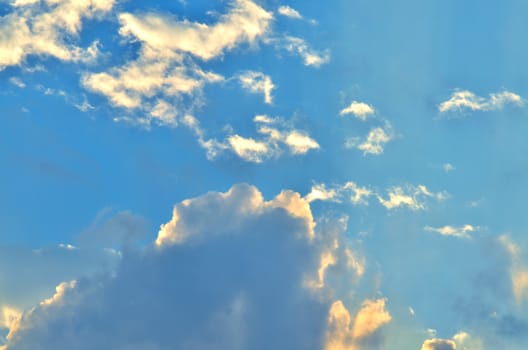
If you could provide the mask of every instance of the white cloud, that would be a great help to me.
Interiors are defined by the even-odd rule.
[[[317,184],[313,185],[310,192],[305,197],[307,201],[312,202],[318,200],[340,202],[344,200],[348,201],[355,205],[360,204],[368,204],[367,199],[373,194],[371,190],[365,187],[358,186],[356,183],[350,181],[342,185],[328,187],[324,184]]]
[[[155,244],[139,252],[129,250],[124,255],[119,268],[112,277],[96,277],[59,284],[54,295],[23,314],[11,329],[5,350],[14,350],[39,348],[61,350],[76,348],[80,350],[107,348],[118,350],[143,349],[283,349],[287,348],[317,350],[343,332],[360,341],[368,339],[392,318],[385,308],[385,299],[365,300],[353,319],[340,301],[306,288],[306,277],[319,274],[321,258],[330,247],[345,247],[343,229],[330,233],[323,228],[312,232],[315,226],[309,205],[298,193],[284,191],[271,200],[265,200],[257,188],[247,185],[237,185],[224,193],[212,192],[200,197],[185,200],[175,206],[172,217],[168,223],[162,226]],[[341,254],[334,253],[336,264],[341,264],[340,276],[347,272],[346,260],[340,261]],[[350,322],[342,329],[341,319],[348,313]],[[340,315],[335,305],[342,305]],[[288,329],[288,337],[284,337],[284,329]]]
[[[93,19],[111,11],[115,0],[104,1],[100,0],[84,0],[80,1],[68,0],[46,0],[44,1],[16,1],[11,4],[13,9],[10,13],[0,19],[0,70],[8,66],[22,64],[27,56],[32,55],[51,56],[63,61],[93,61],[98,55],[98,42],[93,42],[87,49],[72,44],[80,33],[83,19]]]
[[[347,139],[345,143],[345,148],[356,148],[362,151],[364,155],[370,154],[375,155],[379,155],[383,153],[385,144],[391,141],[393,137],[391,133],[390,126],[384,128],[380,127],[373,128],[369,133],[365,139],[361,140],[360,138],[354,137]]]
[[[371,115],[375,113],[375,111],[373,107],[365,103],[356,101],[352,101],[352,103],[347,107],[341,110],[340,113],[341,116],[352,114],[357,118],[364,121]]]
[[[9,82],[14,85],[18,87],[19,88],[25,88],[26,86],[26,85],[20,78],[16,77],[11,77],[10,79],[9,77]]]
[[[247,71],[239,75],[238,78],[243,88],[247,89],[252,93],[261,93],[264,95],[264,99],[265,103],[270,104],[272,103],[272,97],[271,92],[275,87],[270,77],[260,72],[251,71]]]
[[[207,139],[204,132],[200,127],[198,122],[193,116],[187,116],[184,120],[184,124],[190,128],[195,134],[198,139],[201,146],[207,150],[208,157],[212,159],[220,155],[225,151],[230,151],[245,161],[256,163],[261,163],[267,160],[277,158],[287,151],[293,155],[303,155],[312,150],[319,149],[319,144],[305,132],[296,129],[288,122],[280,118],[273,118],[263,115],[258,115],[253,119],[257,126],[258,138],[250,137],[246,137],[233,133],[227,137],[224,141],[219,141],[215,139]]]
[[[467,224],[459,227],[451,226],[447,225],[442,227],[437,228],[426,226],[424,228],[425,231],[437,233],[441,235],[467,239],[472,238],[468,233],[474,232],[480,229],[479,227],[475,227],[471,225]]]
[[[524,99],[514,93],[508,91],[504,91],[490,94],[488,98],[481,97],[468,90],[457,90],[451,95],[450,99],[441,103],[438,107],[439,113],[454,112],[461,112],[465,110],[480,111],[491,111],[503,109],[508,104],[519,106],[524,106]]]
[[[444,163],[442,167],[445,172],[448,173],[454,171],[456,168],[453,164],[449,163]]]
[[[426,340],[424,342],[422,345],[421,350],[457,350],[455,349],[464,350],[482,350],[483,348],[482,340],[478,338],[472,336],[466,332],[459,332],[452,337],[452,339],[446,339],[434,338]]]
[[[444,192],[432,193],[423,185],[414,186],[412,185],[400,186],[393,187],[388,190],[388,198],[384,198],[378,194],[376,195],[380,203],[385,207],[390,210],[402,207],[406,207],[412,210],[423,210],[426,208],[425,199],[430,198],[440,201],[445,200],[448,196],[448,194]]]
[[[121,35],[136,38],[163,56],[173,57],[175,52],[188,53],[203,60],[209,60],[222,55],[225,51],[230,50],[242,43],[253,43],[260,37],[267,33],[273,16],[255,3],[248,0],[234,0],[229,12],[221,16],[218,22],[212,25],[187,21],[188,20],[178,21],[166,16],[148,13],[143,15],[134,15],[126,12],[118,16],[122,26],[120,30]]]
[[[274,42],[277,47],[284,49],[289,52],[298,54],[303,60],[306,66],[310,66],[319,67],[329,62],[330,60],[330,54],[328,50],[321,52],[311,49],[305,41],[301,38],[290,36],[284,36],[286,37],[273,39],[270,41]]]
[[[279,7],[277,12],[281,15],[291,18],[296,19],[301,19],[303,18],[301,14],[296,10],[292,8],[289,6],[284,6],[284,5]]]

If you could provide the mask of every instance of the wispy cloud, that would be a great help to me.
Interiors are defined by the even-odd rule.
[[[359,186],[355,183],[350,181],[342,185],[328,186],[324,184],[314,184],[312,187],[310,192],[304,197],[308,202],[319,201],[329,201],[338,202],[347,201],[353,204],[368,204],[367,199],[373,194],[371,190],[366,187]]]
[[[425,200],[428,198],[435,199],[438,201],[443,201],[448,197],[448,193],[442,192],[434,193],[429,191],[426,186],[422,185],[415,186],[411,185],[404,186],[398,186],[390,188],[387,192],[389,198],[384,198],[378,194],[376,195],[380,203],[385,207],[390,210],[402,207],[406,207],[414,211],[423,210],[426,208]]]
[[[364,102],[352,101],[350,105],[347,107],[341,110],[339,114],[342,116],[350,114],[354,115],[357,118],[363,121],[364,121],[371,115],[375,113],[375,111],[373,107],[372,106],[365,103]]]
[[[242,87],[246,89],[252,93],[260,93],[264,95],[264,99],[265,103],[270,104],[272,103],[272,97],[271,93],[275,86],[269,76],[264,74],[260,72],[251,71],[247,71],[239,75],[238,78]]]
[[[288,17],[294,19],[302,19],[303,17],[298,11],[289,6],[282,5],[284,6],[280,6],[277,11],[280,15]]]
[[[467,224],[459,227],[447,225],[442,227],[436,228],[429,226],[424,226],[424,230],[429,232],[433,232],[441,235],[467,239],[472,237],[467,233],[471,233],[479,230],[481,228]]]
[[[328,50],[320,51],[315,50],[309,47],[305,40],[301,38],[292,36],[283,36],[285,37],[272,39],[270,41],[278,47],[283,49],[291,53],[297,54],[303,59],[304,65],[308,66],[319,67],[329,62],[330,62],[330,53]]]
[[[367,136],[363,139],[356,137],[352,137],[348,138],[345,142],[345,147],[349,149],[354,148],[358,149],[363,152],[363,155],[379,155],[383,153],[385,145],[393,139],[392,130],[388,124],[384,127],[376,127],[370,130]]]
[[[450,99],[441,103],[438,107],[439,113],[454,112],[462,112],[466,110],[477,111],[493,111],[502,109],[507,105],[523,106],[525,102],[522,97],[512,92],[506,91],[495,93],[491,93],[488,98],[479,96],[468,90],[457,90],[451,95]]]

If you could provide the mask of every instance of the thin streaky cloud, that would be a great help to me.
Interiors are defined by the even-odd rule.
[[[425,226],[424,231],[436,233],[445,236],[450,236],[460,238],[469,239],[472,237],[468,234],[479,230],[480,228],[478,226],[474,226],[468,224],[461,226],[452,226],[448,225],[441,227],[436,228],[429,226]]]
[[[294,19],[302,19],[303,17],[298,11],[289,6],[288,6],[282,5],[284,6],[280,6],[277,11],[280,15]]]
[[[467,90],[458,90],[453,93],[449,99],[439,104],[438,109],[439,113],[454,112],[462,112],[467,110],[474,111],[494,111],[503,109],[506,105],[523,106],[525,102],[523,98],[517,94],[512,92],[506,91],[495,93],[491,93],[488,98],[479,96],[472,92]]]

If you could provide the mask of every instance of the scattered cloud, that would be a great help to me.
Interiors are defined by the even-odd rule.
[[[426,226],[424,228],[425,231],[432,232],[442,235],[447,236],[451,236],[459,238],[469,239],[472,237],[468,233],[474,232],[480,229],[479,227],[475,227],[471,225],[467,224],[459,227],[451,226],[447,225],[442,227],[437,228]]]
[[[270,77],[260,72],[251,71],[247,71],[239,75],[238,78],[243,88],[247,90],[252,93],[260,93],[264,95],[264,100],[266,104],[272,104],[272,97],[271,93],[275,86],[272,81]]]
[[[294,19],[302,19],[303,17],[298,11],[294,9],[289,6],[283,6],[280,6],[277,11],[280,15],[288,17]]]
[[[448,173],[453,171],[457,168],[452,164],[450,163],[445,163],[445,165],[444,163],[442,167],[444,171],[444,172]]]
[[[9,82],[14,85],[21,89],[26,87],[26,85],[20,78],[16,77],[11,77],[10,79],[9,77]]]
[[[246,161],[256,163],[261,163],[266,160],[276,158],[283,154],[286,151],[293,155],[302,155],[320,148],[319,144],[305,132],[296,129],[288,122],[280,118],[272,118],[265,115],[259,115],[254,118],[257,129],[258,138],[245,137],[232,132],[224,141],[220,141],[213,139],[207,139],[197,120],[192,115],[185,118],[184,123],[194,132],[198,139],[201,146],[207,150],[208,157],[212,159],[224,152],[229,151]]]
[[[90,46],[84,48],[74,45],[82,28],[83,19],[97,19],[111,11],[115,1],[87,0],[81,1],[65,0],[21,1],[17,0],[11,3],[12,11],[0,19],[0,70],[12,65],[21,65],[27,56],[34,55],[53,57],[63,61],[82,62],[93,61],[99,54],[98,42],[94,41]]]
[[[462,112],[466,110],[477,111],[493,111],[502,109],[509,104],[517,106],[524,106],[524,99],[514,93],[508,91],[504,91],[497,93],[491,93],[488,98],[481,97],[468,90],[456,90],[451,96],[449,100],[442,102],[438,107],[439,113],[454,112]]]
[[[365,300],[353,318],[340,300],[315,293],[305,285],[306,277],[319,274],[321,258],[331,247],[345,247],[343,229],[329,233],[322,227],[313,231],[315,226],[309,204],[296,192],[284,191],[271,200],[265,200],[257,188],[247,185],[237,185],[224,193],[212,192],[200,197],[184,200],[175,206],[171,220],[162,226],[155,244],[140,252],[126,251],[118,269],[111,277],[99,276],[60,283],[53,295],[22,314],[11,326],[4,349],[52,348],[58,350],[75,348],[150,349],[278,349],[289,348],[318,350],[324,343],[329,350],[341,340],[346,343],[350,337],[355,345],[369,339],[391,320],[385,299]],[[340,254],[334,254],[337,263],[346,268],[345,261],[340,262]],[[289,336],[283,337],[286,328]]]
[[[352,148],[356,148],[363,151],[363,155],[371,154],[374,155],[379,155],[383,153],[385,144],[389,142],[393,139],[392,132],[389,124],[385,127],[378,127],[374,128],[370,131],[365,139],[362,139],[358,137],[354,137],[348,138],[345,142],[345,147],[350,149]]]
[[[365,103],[356,101],[352,101],[352,103],[347,107],[341,110],[340,113],[341,116],[352,114],[357,118],[363,121],[365,121],[369,116],[374,114],[375,112],[374,108],[371,106]]]
[[[297,54],[304,60],[304,65],[309,66],[319,67],[329,62],[330,60],[330,52],[327,50],[321,52],[314,50],[308,46],[304,39],[292,36],[285,36],[281,38],[270,39],[271,42],[275,43],[276,46],[285,50],[291,53]]]
[[[445,200],[448,196],[448,194],[444,192],[433,193],[428,190],[426,186],[422,185],[415,186],[411,185],[403,186],[399,186],[393,187],[388,190],[388,198],[384,198],[378,194],[376,195],[380,203],[385,207],[390,210],[402,207],[406,207],[412,210],[424,210],[426,207],[425,200],[428,198],[435,199],[439,201]]]
[[[317,200],[326,201],[342,202],[344,200],[348,201],[355,205],[360,204],[368,204],[367,199],[373,194],[371,190],[365,187],[360,187],[355,183],[350,181],[342,185],[328,187],[324,184],[314,184],[311,189],[311,192],[306,195],[305,197],[308,202],[312,202]]]

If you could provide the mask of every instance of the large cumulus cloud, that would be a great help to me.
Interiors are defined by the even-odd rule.
[[[161,227],[156,243],[141,251],[125,252],[115,275],[67,282],[58,286],[55,295],[28,311],[11,326],[7,350],[32,349],[153,349],[345,349],[345,344],[333,336],[336,302],[347,319],[355,318],[355,326],[340,328],[338,334],[344,339],[355,338],[359,319],[377,319],[382,315],[381,322],[368,322],[370,326],[361,335],[362,339],[376,332],[391,317],[385,309],[385,300],[365,301],[356,316],[351,316],[342,301],[338,301],[333,293],[320,293],[326,287],[324,270],[329,266],[322,257],[332,256],[331,265],[339,265],[348,248],[343,243],[342,232],[330,225],[316,226],[308,202],[295,192],[285,191],[267,202],[256,188],[248,185],[238,185],[223,193],[210,193],[198,198],[186,200],[176,205],[171,220]],[[368,318],[369,305],[375,305],[372,316]],[[358,273],[353,269],[349,270],[350,277]]]

